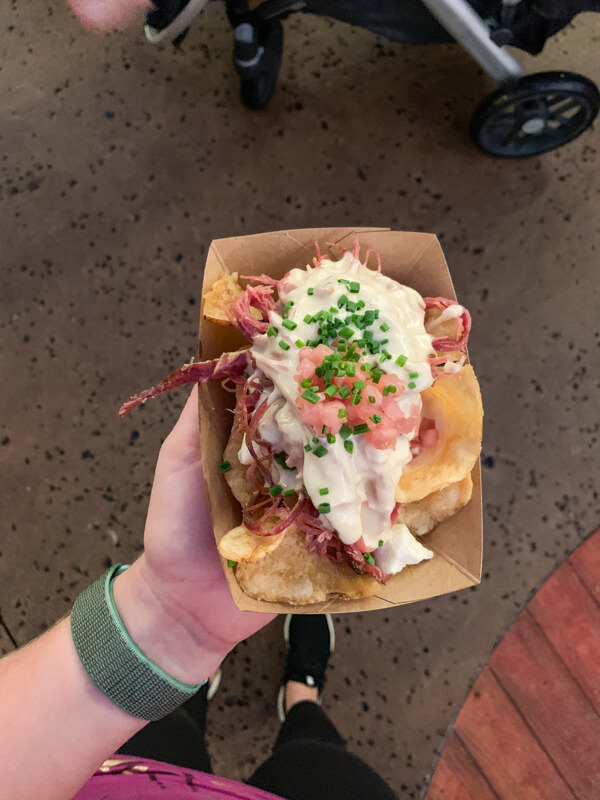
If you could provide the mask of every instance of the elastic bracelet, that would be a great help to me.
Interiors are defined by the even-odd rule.
[[[134,717],[150,721],[161,719],[194,695],[206,682],[195,685],[185,684],[173,678],[147,657],[132,640],[119,615],[115,605],[112,584],[115,578],[129,567],[116,564],[78,596],[71,611],[71,629],[74,645],[84,669],[96,687],[116,705]]]

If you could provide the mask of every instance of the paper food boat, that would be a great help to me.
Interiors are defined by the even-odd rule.
[[[315,256],[315,241],[319,244],[322,253],[330,252],[334,258],[339,258],[338,244],[350,250],[357,236],[364,254],[371,247],[381,255],[383,273],[413,288],[424,296],[441,296],[457,299],[439,240],[432,234],[391,231],[385,228],[317,228],[280,231],[213,241],[207,256],[203,284],[203,296],[225,272],[252,275],[265,273],[279,279],[292,268],[304,268]],[[471,501],[455,515],[442,523],[423,538],[423,544],[434,552],[434,557],[415,566],[407,566],[390,580],[376,595],[355,600],[332,599],[322,603],[300,606],[261,601],[249,597],[238,587],[233,570],[223,565],[233,598],[239,609],[275,613],[339,613],[375,610],[417,601],[461,590],[479,583],[481,578],[482,552],[482,524],[480,468],[478,462],[472,472],[473,492]],[[241,510],[217,467],[229,437],[232,421],[233,395],[225,391],[218,382],[199,385],[200,433],[208,494],[216,541],[241,522]],[[202,314],[199,328],[200,356],[202,360],[212,359],[229,350],[235,350],[248,342],[230,326],[222,326],[203,320]]]

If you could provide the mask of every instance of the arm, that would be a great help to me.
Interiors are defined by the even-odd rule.
[[[273,616],[239,611],[231,598],[216,548],[205,495],[197,428],[197,390],[193,391],[175,428],[165,442],[159,455],[144,536],[145,552],[132,567],[114,581],[114,595],[118,611],[133,640],[148,657],[175,678],[190,685],[201,682],[213,672],[233,646],[270,621]],[[38,639],[0,662],[0,760],[3,791],[14,800],[68,800],[108,756],[146,723],[123,712],[96,689],[81,666],[71,638],[68,618]]]
[[[142,11],[148,11],[152,6],[151,0],[67,0],[74,14],[79,18],[83,25],[98,32],[106,31],[116,28],[124,28],[133,23],[140,15]]]

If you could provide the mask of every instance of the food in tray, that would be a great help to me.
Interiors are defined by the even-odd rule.
[[[236,274],[225,274],[204,295],[203,314],[209,322],[234,326],[248,341],[250,346],[209,361],[185,365],[155,386],[131,398],[121,409],[122,414],[157,394],[184,383],[220,380],[236,397],[230,438],[219,466],[241,509],[242,523],[224,535],[217,544],[243,591],[258,599],[294,604],[314,603],[333,597],[357,598],[376,594],[392,575],[434,556],[420,538],[465,505],[472,495],[471,473],[480,452],[483,413],[478,383],[465,351],[471,323],[467,309],[449,298],[425,297],[385,275],[376,253],[367,252],[362,263],[357,243],[352,252],[344,250],[338,261],[318,251],[312,265],[288,271],[280,281],[266,274],[247,278],[243,288]],[[378,261],[375,269],[367,267],[368,258]]]

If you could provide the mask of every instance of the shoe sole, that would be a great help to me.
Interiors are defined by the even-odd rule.
[[[221,682],[222,674],[222,670],[220,666],[217,671],[213,680],[209,684],[207,695],[207,701],[211,701],[217,692]]]
[[[286,718],[285,705],[285,684],[281,684],[277,697],[276,704],[279,721],[283,724]],[[332,618],[330,614],[324,614],[326,619],[330,635],[330,654],[334,653],[335,645],[335,631]],[[286,645],[286,649],[289,649],[289,631],[292,615],[290,614],[285,617],[283,629],[284,639]],[[319,697],[316,704],[321,705],[321,697]]]
[[[330,614],[324,614],[328,626],[330,637],[330,655],[335,651],[335,631],[332,618]],[[283,632],[286,649],[289,649],[289,631],[291,622],[292,614],[288,614],[284,621]]]
[[[188,28],[198,14],[199,15],[209,0],[191,0],[188,4],[174,20],[170,25],[163,29],[159,30],[147,24],[144,29],[146,38],[151,44],[159,44],[165,42],[170,42],[174,40]]]

